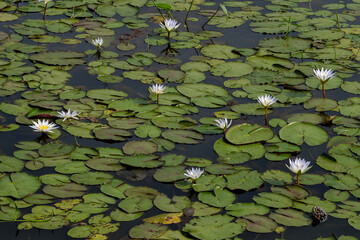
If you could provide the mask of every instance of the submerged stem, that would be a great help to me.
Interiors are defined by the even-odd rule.
[[[194,0],[192,0],[192,1],[186,15],[185,21],[184,22],[186,26],[187,24],[187,20],[192,7]]]
[[[299,175],[297,175],[297,185],[300,186],[299,181]]]
[[[220,5],[215,12],[208,20],[208,21],[205,22],[202,26],[203,29],[205,25],[215,16],[220,8]]]
[[[45,20],[46,11],[47,9],[47,5],[48,3],[46,1],[45,5],[43,17],[43,20]]]
[[[322,83],[322,86],[323,98],[326,99],[325,88],[325,83]]]
[[[157,94],[157,104],[159,104],[159,94]]]
[[[154,0],[152,0],[153,3],[162,17],[165,21],[165,18],[160,10],[156,4]]]
[[[268,107],[265,107],[265,125],[267,125],[267,119]]]

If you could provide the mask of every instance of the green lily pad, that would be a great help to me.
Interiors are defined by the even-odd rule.
[[[71,176],[71,180],[77,183],[87,185],[97,185],[106,183],[111,181],[113,177],[111,174],[100,172],[84,172],[86,173],[81,173],[75,174]]]
[[[332,174],[327,174],[325,177],[326,179],[324,183],[326,184],[324,185],[330,186],[336,189],[341,190],[353,190],[357,189],[360,184],[359,183],[358,179],[350,175],[339,173],[334,173]]]
[[[334,189],[331,189],[324,193],[324,197],[328,200],[334,202],[343,202],[347,200],[350,196],[350,194],[346,191],[342,191]]]
[[[277,209],[277,210],[269,215],[269,217],[273,219],[278,223],[287,226],[295,226],[297,227],[310,225],[312,223],[312,219],[307,215],[304,212],[292,209]]]
[[[92,232],[93,226],[87,225],[83,226],[77,226],[73,228],[70,229],[67,233],[67,235],[73,238],[86,238],[92,236],[93,234]]]
[[[348,219],[348,223],[353,227],[358,230],[360,230],[360,217],[358,216],[354,216],[356,217],[352,217]]]
[[[146,223],[138,225],[130,229],[129,234],[131,238],[140,238],[147,239],[156,238],[164,234],[167,231],[168,227],[161,224],[157,224],[147,223],[146,221]]]
[[[69,162],[67,161],[64,163],[62,163],[58,165],[55,167],[55,171],[60,173],[67,174],[82,173],[90,171],[90,169],[85,165],[86,163],[82,161],[73,161]]]
[[[3,155],[4,156],[0,156],[0,172],[4,173],[7,172],[18,172],[22,170],[24,166],[24,162],[21,160],[17,158]]]
[[[269,207],[280,208],[288,208],[293,206],[293,201],[289,198],[281,194],[272,193],[266,192],[262,192],[258,194],[260,196],[254,196],[253,199],[256,203],[264,205]]]
[[[235,152],[240,152],[247,153],[251,155],[251,159],[257,159],[261,157],[265,154],[265,147],[260,143],[249,144],[245,145],[235,146],[224,141],[224,139],[220,139],[215,142],[215,143],[213,148],[218,155],[229,154]]]
[[[74,65],[81,64],[85,63],[85,60],[80,58],[83,58],[87,56],[83,53],[66,51],[59,51],[57,52],[50,52],[40,53],[33,55],[30,56],[30,59],[34,61],[39,61],[39,62],[51,65],[59,65],[63,66],[70,65]]]
[[[191,201],[185,196],[175,196],[171,199],[166,196],[167,195],[161,194],[154,199],[154,205],[161,210],[165,212],[180,212],[189,207],[190,207],[191,203]]]
[[[143,215],[144,212],[131,213],[127,213],[118,209],[116,209],[110,213],[110,216],[113,220],[118,221],[131,221],[135,220],[139,218]]]
[[[334,40],[342,38],[345,34],[343,31],[337,30],[319,29],[321,30],[317,29],[316,30],[312,30],[300,33],[299,36],[299,37],[304,38],[311,38],[315,40],[319,40],[323,39],[330,40]]]
[[[153,168],[158,167],[163,165],[164,163],[164,162],[157,159],[160,157],[150,154],[146,155],[139,155],[124,157],[125,158],[121,159],[121,163],[131,166],[135,167],[148,168]]]
[[[39,149],[42,145],[40,143],[31,141],[21,141],[14,145],[18,148],[25,150],[34,150]]]
[[[134,197],[129,197],[121,201],[117,206],[128,213],[133,213],[145,211],[150,210],[153,206],[152,200],[150,199],[141,197],[133,196]]]
[[[18,173],[13,173],[10,175],[4,175],[0,180],[0,196],[11,196],[19,199],[25,197],[26,195],[35,193],[41,186],[41,182],[39,181],[37,177],[28,174],[24,172],[20,172]]]
[[[233,53],[233,49],[234,51],[236,48],[231,46],[215,44],[211,45],[209,45],[204,47],[201,49],[201,53],[206,56],[218,59],[232,59],[240,57],[238,54]]]
[[[273,193],[282,194],[294,200],[298,200],[305,199],[309,194],[309,192],[307,190],[296,185],[285,185],[285,187],[284,188],[275,186],[271,187],[271,190]]]
[[[192,219],[189,223],[186,224],[182,231],[186,232],[199,239],[216,240],[227,239],[235,236],[241,233],[245,230],[245,223],[239,222],[238,223],[232,222],[233,218],[227,215],[214,215],[212,216],[206,216]]]
[[[289,53],[307,49],[308,48],[309,48],[311,44],[311,40],[294,37],[285,37],[283,38],[274,38],[266,39],[259,41],[259,46],[267,48],[271,51],[281,53]]]
[[[265,141],[271,139],[274,135],[271,129],[262,127],[256,124],[249,124],[245,123],[243,124],[234,126],[229,129],[226,133],[225,138],[230,142],[237,145],[243,144],[247,144],[261,141]]]
[[[292,143],[299,145],[301,145],[305,142],[306,143],[310,146],[315,146],[320,145],[327,141],[328,139],[328,134],[326,131],[319,127],[309,123],[293,122],[280,129],[279,135],[281,139],[285,140]]]
[[[269,218],[264,216],[254,215],[246,215],[248,216],[244,216],[245,221],[243,221],[241,218],[240,220],[246,223],[246,230],[251,231],[249,232],[264,233],[268,233],[272,232],[276,229],[277,225],[276,222]]]
[[[188,97],[194,98],[195,97],[201,97],[205,95],[223,97],[228,97],[229,95],[228,91],[218,86],[210,84],[198,83],[185,83],[187,84],[182,84],[177,87],[177,90],[182,94]]]
[[[273,185],[278,185],[283,186],[285,183],[288,184],[292,182],[292,176],[288,173],[283,172],[279,170],[266,170],[261,176],[262,180],[269,183]]]
[[[86,186],[74,183],[66,183],[66,184],[58,186],[46,185],[43,189],[43,191],[47,194],[51,195],[58,198],[64,198],[79,197],[85,194],[86,194],[87,188]]]
[[[200,202],[196,201],[195,203],[194,201],[191,207],[194,209],[194,213],[193,216],[206,216],[211,215],[217,213],[222,209],[220,208],[218,208],[212,207],[206,204],[204,204]]]
[[[329,111],[335,109],[338,105],[336,101],[331,99],[326,99],[320,98],[322,99],[312,99],[304,103],[304,108],[307,109],[315,108],[315,110],[320,112],[325,111]]]
[[[226,184],[225,178],[223,176],[207,175],[203,175],[195,182],[197,183],[192,184],[192,188],[196,191],[198,192],[211,191],[218,187],[225,188]]]
[[[211,206],[218,207],[223,207],[227,206],[233,202],[236,198],[235,194],[229,191],[230,190],[223,189],[219,187],[215,187],[214,192],[200,192],[198,196],[199,200],[202,202]]]
[[[51,230],[63,228],[62,227],[69,224],[69,221],[64,217],[66,216],[53,216],[47,221],[31,222],[31,225],[34,227],[41,229]]]
[[[32,204],[49,204],[53,202],[54,198],[54,197],[51,196],[46,194],[31,194],[24,197],[24,201],[25,201]]]
[[[87,96],[91,98],[103,100],[114,100],[121,99],[128,96],[128,94],[122,91],[119,91],[111,89],[94,89],[96,90],[91,90],[87,92]]]
[[[230,205],[225,208],[225,210],[229,211],[227,213],[228,215],[236,217],[242,217],[244,216],[256,214],[257,215],[264,215],[270,212],[270,208],[266,207],[267,206],[251,203],[236,203],[231,205]]]
[[[97,128],[93,129],[93,131],[95,135],[96,138],[104,140],[121,141],[126,141],[127,138],[125,137],[130,137],[132,136],[131,132],[130,132],[126,130],[114,128],[100,127],[102,128]]]
[[[263,180],[259,177],[262,175],[256,171],[243,170],[235,174],[230,175],[226,175],[226,178],[228,182],[227,187],[228,188],[232,190],[239,189],[247,191],[260,187],[263,183]]]
[[[68,154],[73,151],[75,147],[73,145],[63,144],[59,142],[53,142],[55,143],[51,143],[44,145],[40,148],[39,149],[39,154],[44,157],[55,157]]]
[[[314,174],[310,174],[307,173],[300,175],[299,180],[301,184],[308,185],[315,185],[323,183],[325,181],[325,177],[321,175]]]
[[[45,184],[49,184],[55,186],[64,185],[62,184],[71,182],[70,178],[68,176],[60,174],[47,174],[40,176],[40,178],[41,182]]]
[[[154,179],[157,181],[162,182],[173,182],[184,179],[187,177],[184,175],[185,171],[185,167],[183,166],[170,166],[168,167],[164,167],[157,170],[154,175]],[[162,157],[161,160],[164,160]]]
[[[162,136],[166,139],[170,140],[176,143],[192,144],[196,144],[200,142],[197,140],[202,140],[204,139],[202,135],[201,134],[194,131],[188,130],[167,130],[162,133]]]
[[[120,159],[116,158],[107,158],[103,157],[105,158],[97,158],[91,159],[86,162],[86,166],[87,166],[95,170],[102,171],[118,171],[124,168],[120,163]]]
[[[123,151],[124,153],[129,155],[146,154],[150,154],[156,152],[158,148],[158,145],[152,142],[148,141],[134,141],[126,143],[123,147]]]
[[[249,65],[245,63],[239,62],[227,62],[225,63],[224,63],[217,65],[211,69],[211,73],[215,76],[232,77],[240,77],[244,75],[250,74],[253,70],[253,68]]]

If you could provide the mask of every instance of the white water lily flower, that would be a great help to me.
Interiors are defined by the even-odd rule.
[[[164,92],[166,88],[166,86],[164,85],[159,84],[155,84],[150,87],[149,88],[150,92],[154,93],[158,95],[164,93]]]
[[[55,123],[49,123],[49,120],[45,120],[45,118],[42,122],[39,118],[38,121],[39,122],[32,121],[34,125],[29,126],[34,129],[35,132],[41,132],[45,133],[50,132],[55,129],[58,128]]]
[[[186,170],[187,173],[184,173],[184,175],[195,180],[199,179],[202,174],[203,174],[204,170],[199,168],[194,168]]]
[[[258,96],[257,101],[265,107],[268,107],[275,103],[277,100],[276,98],[271,96],[272,95],[266,95],[262,96]]]
[[[305,159],[297,158],[296,158],[292,161],[293,160],[289,159],[290,166],[286,165],[286,167],[297,175],[300,175],[304,173],[309,170],[312,166],[309,167],[310,163],[310,161],[306,161]]]
[[[160,23],[159,22],[160,27],[168,31],[169,32],[170,32],[178,28],[181,24],[182,23],[177,24],[177,21],[172,19],[165,19],[164,22]]]
[[[80,114],[80,113],[75,110],[76,111],[71,112],[70,108],[68,111],[68,112],[63,111],[59,112],[56,112],[59,114],[57,115],[59,118],[63,118],[63,122],[64,121],[71,118],[75,119],[79,119],[76,116]]]
[[[53,0],[39,0],[39,2],[43,2],[42,1],[46,3],[44,4],[46,4],[51,1]]]
[[[319,69],[316,70],[314,69],[313,68],[314,76],[323,83],[327,83],[326,82],[334,77],[335,77],[336,72],[334,72],[330,69],[325,69],[325,71],[322,67],[321,70]]]
[[[227,118],[223,118],[225,119],[221,119],[215,120],[216,124],[215,125],[224,130],[224,131],[228,129],[232,123],[232,120],[231,120],[228,122]]]
[[[101,38],[95,38],[97,39],[92,39],[91,43],[96,46],[96,47],[101,48],[101,47],[103,43],[103,39]]]

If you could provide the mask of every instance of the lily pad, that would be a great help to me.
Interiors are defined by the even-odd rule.
[[[191,203],[191,201],[185,196],[175,196],[171,199],[166,196],[167,195],[161,194],[154,199],[154,205],[161,210],[165,212],[180,212],[189,207],[190,207]]]
[[[87,56],[83,53],[66,51],[59,51],[57,52],[50,52],[40,53],[30,56],[30,59],[36,61],[51,65],[62,65],[60,66],[73,65],[81,64],[85,63],[85,60],[80,58],[83,58]]]
[[[271,129],[262,127],[256,124],[249,124],[246,123],[232,127],[227,131],[225,136],[228,141],[234,144],[238,145],[243,144],[247,144],[261,141],[265,141],[271,139],[274,135]]]
[[[307,215],[304,212],[293,209],[277,209],[275,212],[270,214],[269,217],[273,219],[278,223],[287,226],[295,226],[297,227],[309,225],[312,223],[312,219]]]
[[[186,232],[199,239],[216,240],[227,239],[235,236],[241,233],[245,230],[245,223],[239,222],[238,223],[232,222],[233,218],[227,215],[214,215],[212,216],[206,216],[192,219],[189,223],[186,224],[182,231]]]
[[[305,142],[306,143],[310,146],[315,146],[320,145],[324,143],[328,140],[328,134],[326,131],[319,127],[315,125],[308,123],[293,122],[289,124],[280,129],[279,135],[281,139],[285,140],[292,143],[299,145],[301,145]]]
[[[223,207],[227,206],[233,202],[236,198],[235,194],[229,191],[230,190],[223,189],[219,187],[215,187],[213,194],[212,192],[200,192],[198,196],[199,200],[202,202],[211,206],[218,207]]]
[[[264,215],[270,212],[270,208],[266,207],[267,206],[251,203],[236,203],[231,205],[230,205],[225,208],[225,210],[229,211],[227,213],[228,215],[236,217],[242,217],[244,216],[256,214],[257,215]]]
[[[0,196],[11,196],[19,199],[25,197],[26,195],[35,193],[41,186],[41,183],[36,176],[32,176],[24,172],[20,172],[18,173],[13,173],[10,175],[4,175],[0,180]]]
[[[144,154],[150,154],[156,152],[158,148],[158,145],[152,142],[146,141],[132,141],[134,142],[129,142],[124,145],[123,150],[124,153],[129,155]]]

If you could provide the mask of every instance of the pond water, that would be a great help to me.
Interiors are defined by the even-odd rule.
[[[358,80],[360,53],[360,1],[274,0],[256,1],[164,0],[119,0],[11,1],[0,1],[0,49],[0,119],[1,150],[0,163],[0,231],[3,239],[91,239],[95,240],[146,239],[292,239],[307,239],[352,240],[360,238],[360,145],[359,141],[360,111],[360,84]],[[310,162],[311,168],[298,176],[285,166],[296,157]],[[312,70],[321,68],[334,70],[336,76],[322,84]],[[180,26],[169,33],[158,24],[173,17]],[[263,95],[272,95],[277,101],[266,108],[256,100]],[[191,179],[183,174],[195,167],[204,171],[198,179]],[[233,122],[224,132],[214,121],[225,118]],[[44,133],[32,131],[39,119],[50,121],[42,128]],[[156,84],[166,86],[165,92],[157,95],[149,89]],[[314,216],[314,207],[328,217],[321,224]],[[59,112],[70,110],[80,114],[64,119],[59,116]],[[56,124],[56,129],[46,132],[51,123]],[[92,44],[97,38],[103,41],[100,45]]]

